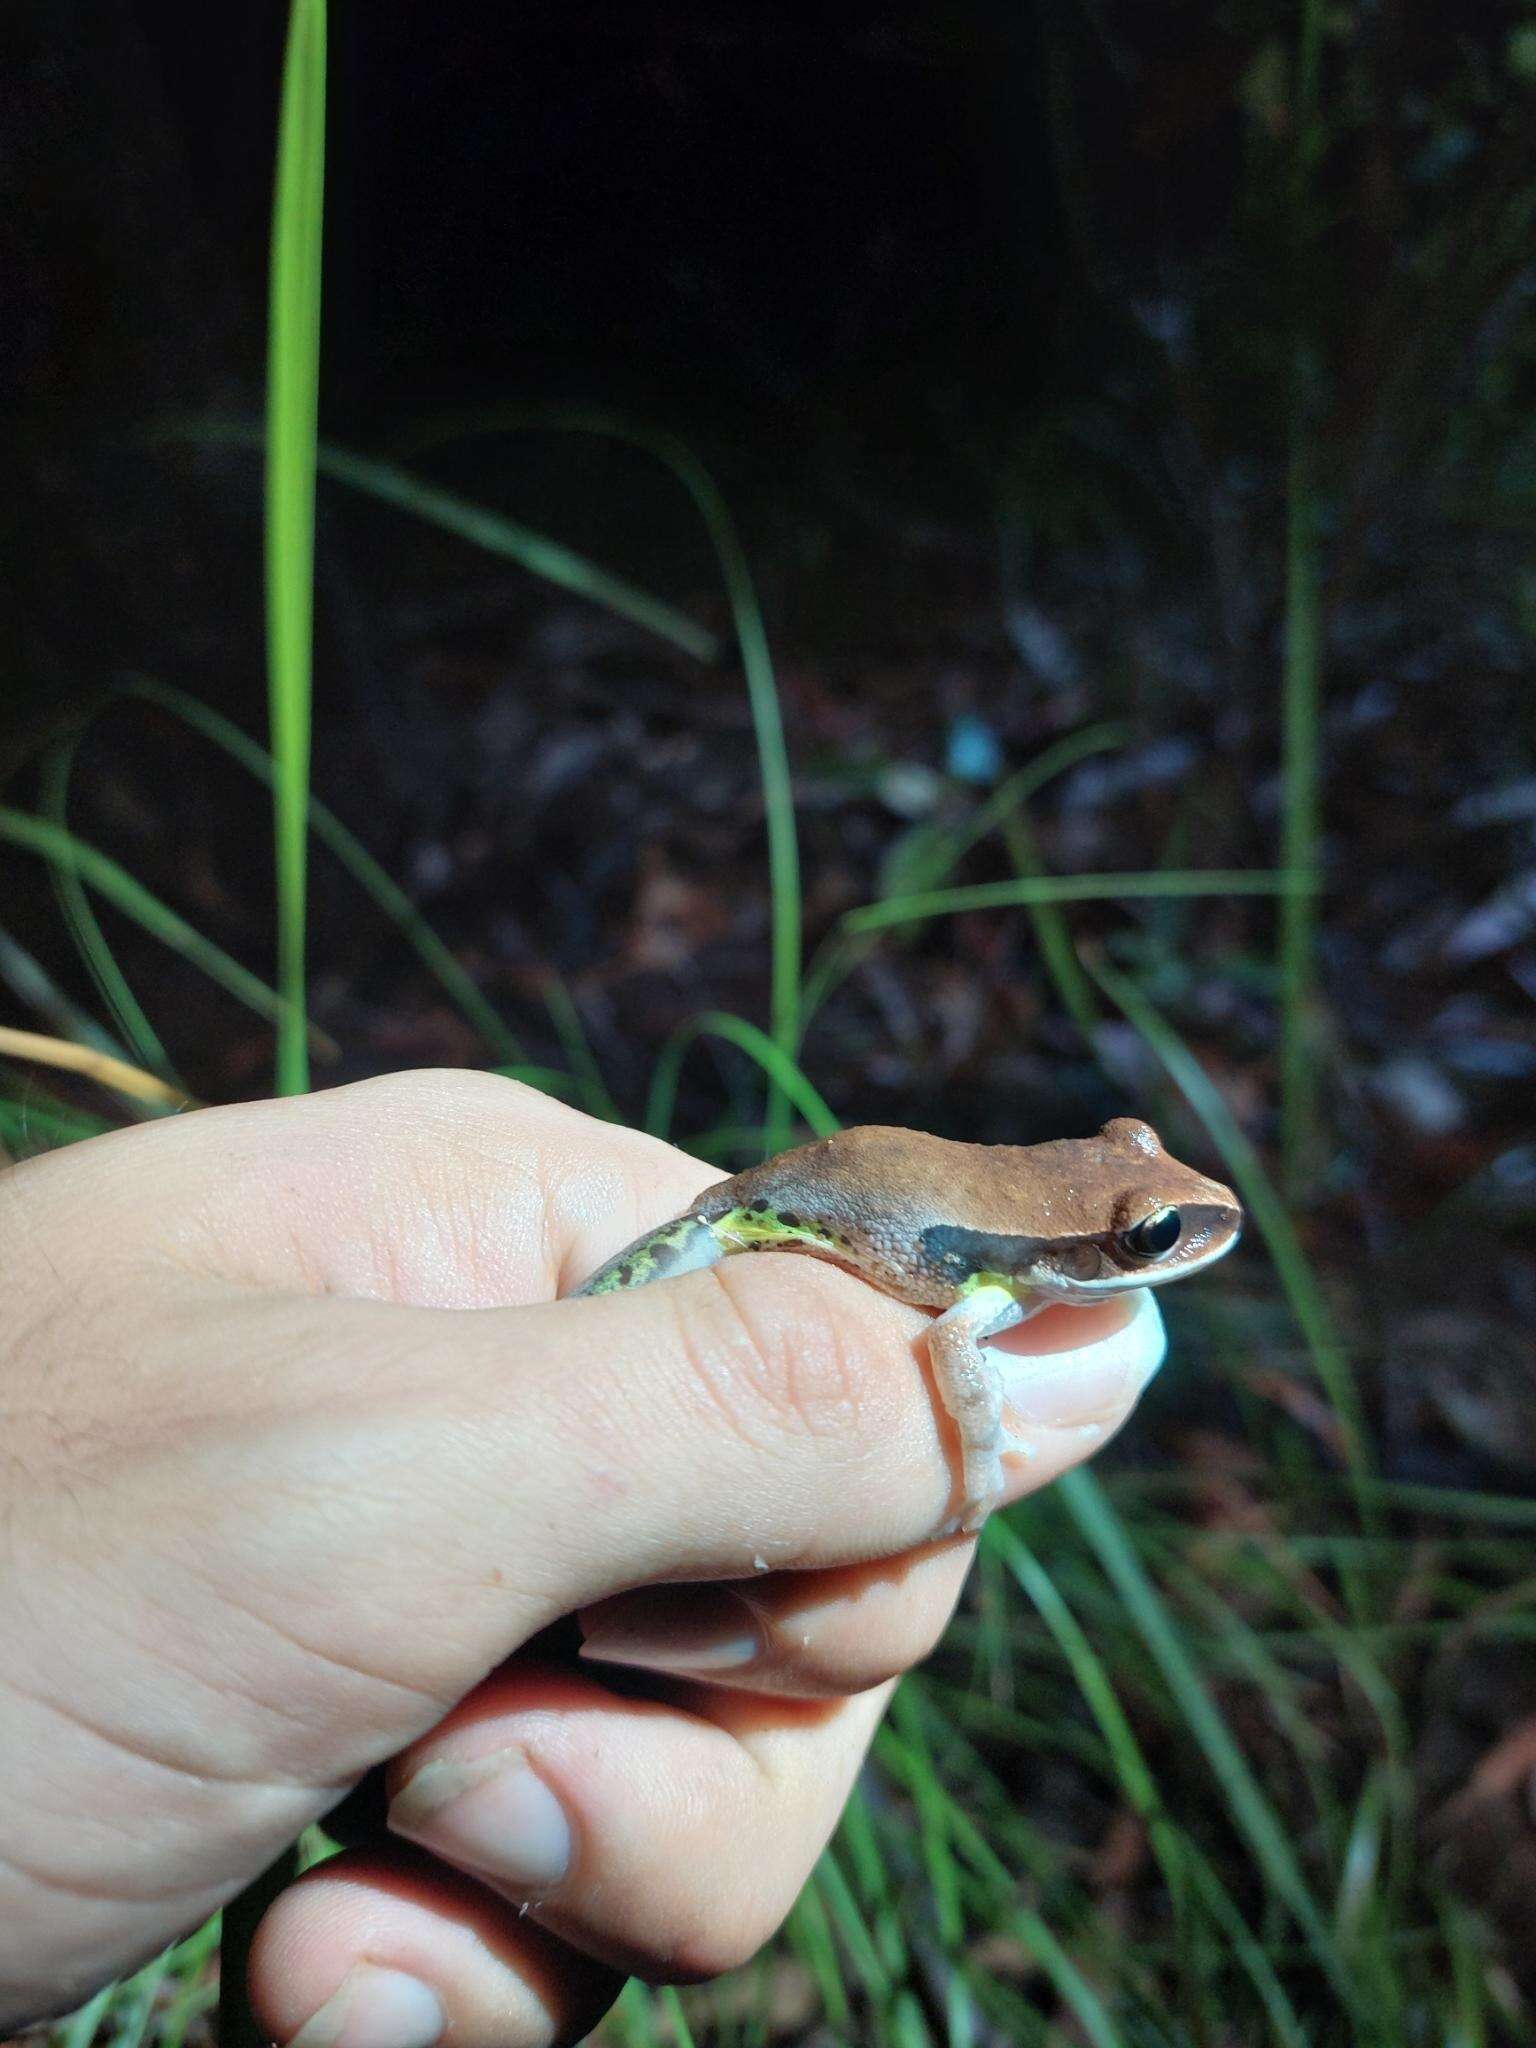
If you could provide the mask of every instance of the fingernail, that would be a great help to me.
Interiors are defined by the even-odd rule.
[[[749,1602],[727,1589],[689,1590],[624,1595],[582,1617],[583,1641],[579,1655],[587,1659],[692,1676],[739,1670],[758,1660],[764,1648],[762,1621]]]
[[[387,1815],[391,1830],[452,1862],[519,1892],[541,1893],[563,1880],[571,1865],[573,1850],[572,1829],[558,1798],[532,1768],[522,1750],[506,1749],[467,1761],[437,1760],[424,1764],[393,1798]]]
[[[1143,1290],[1124,1326],[1079,1348],[1031,1356],[994,1350],[993,1355],[1003,1374],[1005,1434],[1030,1434],[1042,1428],[1083,1428],[1116,1416],[1144,1390],[1166,1354],[1166,1336],[1160,1312],[1151,1293]]]
[[[359,1963],[349,1973],[335,1993],[309,2019],[292,2038],[289,2048],[430,2048],[442,2037],[447,2020],[435,1991],[412,1975],[368,1963]]]

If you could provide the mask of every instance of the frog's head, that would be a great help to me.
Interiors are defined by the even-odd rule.
[[[1143,1287],[1166,1284],[1215,1262],[1236,1244],[1241,1224],[1241,1208],[1232,1190],[1171,1158],[1149,1124],[1122,1117],[1107,1123],[1093,1139],[1056,1141],[1018,1152],[1007,1201],[1012,1215],[1030,1218],[1030,1234],[939,1226],[924,1233],[925,1247],[964,1283],[1000,1279],[1023,1295],[1082,1304]]]
[[[1174,1160],[1149,1124],[1123,1117],[1106,1124],[1095,1138],[1074,1143],[1081,1160],[1070,1181],[1081,1230],[1044,1240],[1028,1263],[1030,1285],[1059,1300],[1088,1300],[1173,1281],[1217,1261],[1236,1245],[1243,1215],[1233,1190]]]

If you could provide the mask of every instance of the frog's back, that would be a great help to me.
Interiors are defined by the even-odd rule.
[[[859,1126],[787,1152],[704,1192],[691,1213],[743,1237],[742,1249],[801,1249],[848,1266],[898,1298],[929,1306],[943,1306],[955,1297],[954,1273],[940,1269],[922,1249],[924,1230],[998,1208],[999,1157],[1010,1149],[970,1145],[893,1127]]]

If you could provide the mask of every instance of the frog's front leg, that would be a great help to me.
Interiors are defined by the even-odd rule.
[[[978,1530],[1002,1494],[1001,1441],[1002,1385],[998,1368],[982,1349],[983,1341],[1017,1324],[1036,1311],[1022,1303],[1003,1285],[984,1284],[972,1288],[934,1321],[928,1335],[929,1350],[940,1398],[957,1425],[962,1451],[963,1500],[956,1526],[970,1534]]]

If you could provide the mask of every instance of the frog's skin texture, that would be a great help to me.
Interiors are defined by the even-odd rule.
[[[1173,1160],[1147,1124],[1126,1117],[1108,1122],[1094,1138],[1019,1147],[964,1144],[898,1128],[862,1126],[784,1153],[706,1190],[685,1215],[644,1236],[602,1267],[577,1293],[606,1294],[707,1267],[736,1252],[793,1251],[835,1262],[901,1301],[941,1310],[928,1335],[939,1394],[959,1429],[963,1460],[962,1528],[977,1529],[1001,1494],[1001,1382],[982,1344],[1052,1302],[1084,1303],[1182,1277],[1214,1262],[1237,1242],[1242,1212],[1232,1191]]]

